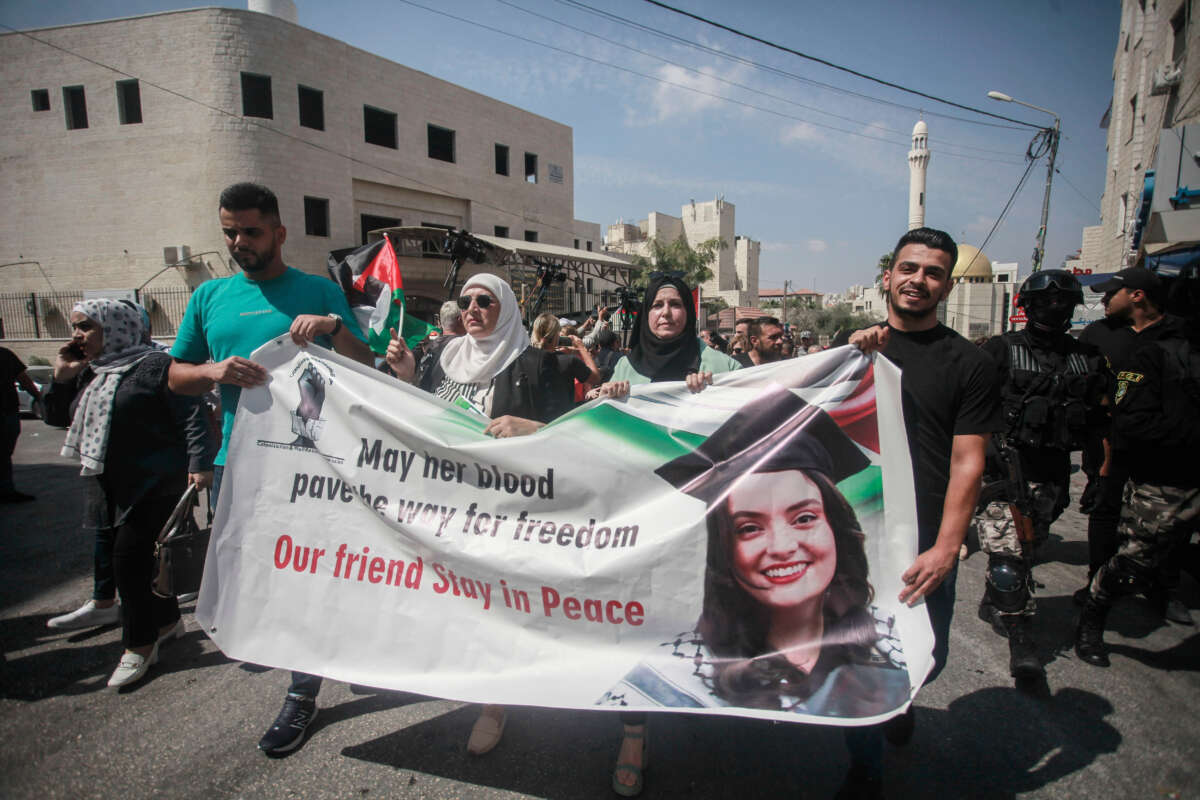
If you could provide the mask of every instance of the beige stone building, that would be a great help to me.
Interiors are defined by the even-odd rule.
[[[1108,131],[1108,161],[1099,238],[1086,228],[1081,256],[1086,268],[1094,261],[1101,272],[1146,262],[1147,257],[1200,244],[1200,205],[1190,192],[1200,186],[1200,168],[1196,156],[1200,145],[1200,60],[1189,58],[1198,41],[1191,0],[1123,0],[1120,35],[1113,61],[1113,98],[1103,122]]]
[[[958,259],[952,272],[955,283],[948,297],[938,308],[939,320],[965,337],[972,340],[982,337],[990,337],[1013,329],[1014,325],[1010,320],[1016,311],[1012,304],[1020,282],[1017,278],[1018,266],[1017,262],[993,264],[986,255],[970,244],[958,244]]]
[[[583,250],[601,250],[600,225],[573,219],[573,135],[569,127],[348,45],[272,14],[224,8],[203,8],[0,35],[0,186],[9,212],[0,219],[0,263],[29,262],[0,269],[0,293],[62,293],[86,290],[180,290],[232,270],[217,222],[217,197],[223,186],[245,179],[265,183],[277,193],[288,234],[284,252],[289,264],[323,275],[328,251],[363,243],[370,229],[418,225],[453,227],[512,240]],[[444,296],[445,258],[417,257],[403,263],[407,294],[434,307]],[[44,337],[51,318],[61,327],[62,309],[42,310],[38,334]],[[1,306],[0,315],[13,339],[19,309]]]
[[[712,266],[713,277],[701,286],[703,298],[720,297],[731,307],[758,306],[758,294],[760,242],[735,233],[735,205],[719,197],[711,201],[698,203],[693,200],[682,207],[680,217],[675,217],[659,212],[652,212],[636,225],[620,222],[608,227],[604,247],[611,252],[639,256],[649,256],[649,242],[657,238],[662,243],[672,242],[683,236],[692,247],[718,236],[726,245],[719,253],[717,263]]]

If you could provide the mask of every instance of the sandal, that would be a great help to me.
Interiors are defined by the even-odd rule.
[[[626,729],[623,734],[624,738],[636,740],[642,740],[642,762],[641,766],[625,762],[618,762],[614,768],[612,779],[612,787],[615,793],[624,797],[636,797],[642,792],[644,785],[644,771],[648,764],[648,741],[646,737],[647,727],[644,723],[641,732],[632,732]],[[623,784],[618,778],[618,772],[625,771],[634,775],[636,781],[631,785]]]

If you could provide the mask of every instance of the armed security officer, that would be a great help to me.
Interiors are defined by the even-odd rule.
[[[1016,305],[1024,308],[1029,319],[1025,329],[990,338],[982,347],[997,363],[1006,431],[992,440],[979,510],[973,520],[982,551],[989,555],[985,592],[980,604],[979,617],[1009,639],[1011,675],[1020,679],[1034,679],[1045,674],[1030,635],[1035,607],[1031,568],[1034,545],[1048,538],[1050,526],[1067,506],[1071,451],[1081,448],[1086,430],[1086,410],[1098,397],[1102,384],[1094,362],[1085,357],[1085,349],[1066,333],[1075,306],[1083,302],[1082,286],[1070,272],[1051,268],[1033,273],[1020,287]]]
[[[1108,654],[1102,638],[1108,611],[1116,597],[1155,590],[1164,558],[1190,535],[1200,518],[1200,464],[1195,457],[1200,445],[1200,367],[1195,350],[1187,340],[1184,320],[1162,312],[1166,299],[1165,287],[1155,273],[1139,267],[1122,270],[1092,289],[1104,293],[1108,313],[1129,319],[1136,341],[1131,358],[1120,366],[1113,402],[1113,450],[1127,463],[1128,474],[1118,531],[1118,552],[1099,568],[1092,580],[1076,633],[1075,652],[1080,659],[1096,666],[1109,666]]]

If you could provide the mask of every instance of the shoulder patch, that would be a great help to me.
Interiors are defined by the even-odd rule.
[[[1143,373],[1128,371],[1120,371],[1116,376],[1118,381],[1125,382],[1140,383],[1145,377]]]
[[[1125,380],[1121,380],[1117,386],[1114,398],[1114,404],[1119,404],[1126,394],[1128,389],[1129,383]]]

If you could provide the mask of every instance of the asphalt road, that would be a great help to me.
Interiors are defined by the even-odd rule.
[[[528,708],[512,710],[502,744],[488,756],[472,759],[463,748],[476,711],[459,703],[328,682],[320,695],[320,715],[304,748],[283,759],[265,758],[255,742],[277,712],[289,679],[286,673],[228,660],[197,627],[186,606],[187,635],[163,649],[159,664],[138,687],[115,695],[104,686],[122,651],[118,626],[77,633],[56,633],[45,628],[46,619],[80,605],[91,593],[91,541],[78,527],[81,488],[78,467],[57,455],[64,433],[27,419],[16,453],[18,487],[39,496],[33,503],[0,508],[0,798],[156,797],[359,798],[613,797],[609,783],[620,727],[609,714]],[[1113,613],[1107,639],[1113,647],[1113,666],[1105,671],[1078,662],[1069,648],[1076,613],[1069,593],[1082,584],[1086,563],[1085,519],[1070,510],[1055,526],[1038,568],[1040,617],[1037,638],[1049,677],[1045,686],[1018,691],[1007,672],[1007,645],[975,617],[985,559],[976,554],[961,564],[949,666],[916,700],[917,731],[910,746],[886,753],[888,797],[1185,798],[1200,797],[1200,639],[1195,628],[1163,623],[1142,600],[1125,600]],[[652,718],[645,798],[832,797],[848,764],[840,732],[831,728],[661,714]],[[1183,597],[1200,621],[1200,587],[1185,574]]]

